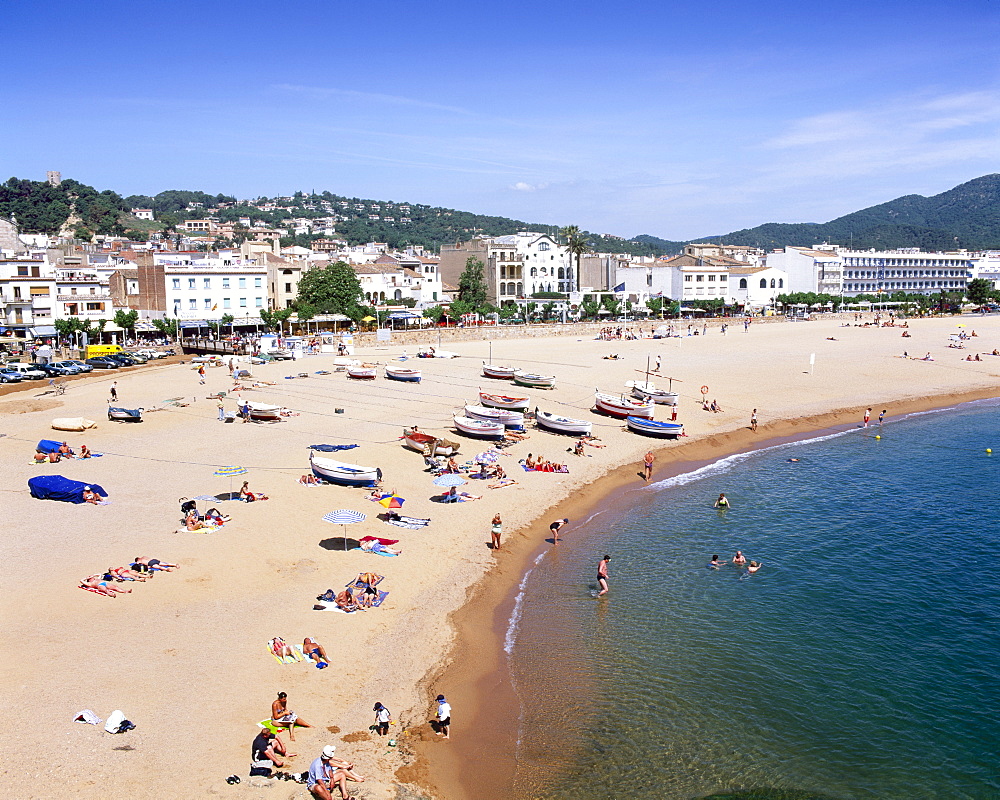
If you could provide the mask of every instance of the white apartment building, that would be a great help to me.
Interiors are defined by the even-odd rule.
[[[970,279],[985,279],[991,281],[995,289],[1000,289],[1000,251],[990,251],[978,254],[971,260]]]
[[[267,308],[267,267],[255,260],[245,261],[237,251],[228,253],[170,252],[148,254],[149,264],[139,261],[140,314],[149,317],[175,317],[182,321],[218,321],[225,315],[246,319],[246,324],[253,324],[261,309]]]
[[[786,274],[788,279],[788,292],[808,292],[841,295],[843,287],[843,262],[838,249],[834,246],[823,244],[811,248],[792,246],[767,254],[764,263],[769,267],[780,270]]]
[[[729,304],[742,307],[749,311],[756,311],[775,306],[776,299],[779,295],[788,293],[788,275],[783,271],[772,267],[762,266],[730,267],[729,278]]]

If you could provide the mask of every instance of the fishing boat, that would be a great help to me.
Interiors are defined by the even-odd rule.
[[[590,435],[592,431],[592,422],[558,416],[549,412],[539,411],[536,407],[535,412],[535,420],[538,427],[549,432],[573,435]]]
[[[481,420],[459,415],[455,415],[453,420],[455,426],[458,431],[468,436],[475,438],[481,438],[494,439],[503,437],[505,430],[505,426],[501,423]]]
[[[403,435],[405,445],[425,456],[442,456],[449,457],[457,453],[460,447],[459,443],[444,439],[416,430],[404,428]]]
[[[532,388],[538,388],[549,389],[553,388],[556,380],[555,376],[544,376],[525,372],[517,369],[513,374],[512,379],[515,384]]]
[[[363,380],[375,380],[377,369],[375,365],[366,363],[361,364],[351,365],[347,366],[346,370],[349,378]]]
[[[501,366],[485,363],[484,361],[482,370],[485,377],[496,379],[510,380],[514,378],[514,374],[519,370],[515,367],[509,366]]]
[[[642,435],[660,438],[676,438],[683,435],[683,425],[679,423],[663,422],[636,416],[628,416],[625,420],[629,430]]]
[[[249,415],[252,420],[263,421],[278,421],[281,417],[282,406],[273,405],[256,402],[247,403],[249,410]]]
[[[657,389],[653,383],[648,381],[629,381],[624,385],[632,390],[632,395],[638,399],[664,405],[676,406],[678,399],[678,393],[661,389]]]
[[[108,407],[108,419],[112,421],[125,422],[142,422],[142,408],[134,409],[127,409],[115,407]]]
[[[368,467],[336,461],[332,459],[316,456],[310,451],[310,466],[316,477],[328,482],[345,486],[374,486],[381,477],[381,469],[374,467]]]
[[[385,370],[385,377],[388,379],[409,382],[420,382],[422,375],[421,370],[405,367],[390,365],[386,365]]]
[[[521,412],[508,409],[502,409],[487,407],[479,405],[466,405],[464,408],[465,416],[475,419],[501,423],[507,428],[518,429],[523,429],[524,423],[524,416]]]
[[[481,405],[494,408],[500,408],[518,410],[524,410],[528,408],[530,402],[528,397],[516,397],[504,395],[484,393],[480,389],[479,396]]]
[[[595,409],[600,413],[619,418],[625,418],[632,416],[652,419],[654,410],[654,403],[633,399],[628,397],[623,394],[619,396],[602,393],[598,390],[595,395]]]

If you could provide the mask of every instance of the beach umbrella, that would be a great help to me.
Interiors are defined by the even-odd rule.
[[[433,483],[438,486],[449,488],[463,485],[468,482],[456,474],[444,474],[434,479]]]
[[[228,476],[230,479],[230,484],[229,499],[232,500],[232,477],[247,474],[248,470],[244,467],[240,466],[230,465],[220,467],[215,471],[214,475],[224,477]]]
[[[333,524],[339,524],[343,526],[344,536],[344,548],[346,552],[346,525],[364,521],[368,517],[360,512],[348,509],[341,509],[328,513],[322,517],[323,521],[329,522]]]
[[[499,459],[498,451],[493,450],[489,451],[486,451],[477,455],[474,459],[476,463],[483,464],[489,464],[496,463]]]
[[[403,506],[405,499],[397,496],[393,494],[394,495],[388,495],[379,500],[379,504],[386,508],[399,508]]]

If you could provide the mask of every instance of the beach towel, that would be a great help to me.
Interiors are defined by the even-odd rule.
[[[431,519],[421,519],[404,516],[400,516],[397,518],[384,520],[385,523],[399,527],[415,530],[425,527],[430,523]]]
[[[317,603],[313,608],[320,607],[326,608],[335,612],[348,614],[356,611],[346,611],[338,607],[335,601],[331,601],[317,599]],[[377,597],[372,602],[372,607],[379,607],[388,595],[389,591],[379,591]]]
[[[362,583],[361,578],[364,573],[359,573],[358,577],[346,584],[346,587],[351,588],[356,588],[361,589],[365,588],[368,584]],[[398,542],[398,540],[381,539],[380,541],[385,544],[393,544]],[[377,586],[384,580],[384,576],[378,576],[378,578],[372,586]],[[378,538],[376,537],[366,537],[369,538]]]
[[[74,721],[96,725],[100,725],[103,720],[97,716],[94,712],[88,709],[85,709],[77,714],[74,718]]]
[[[360,446],[356,444],[343,444],[339,445],[321,444],[309,446],[309,449],[324,452],[332,452],[352,449]]]
[[[569,473],[568,465],[560,465],[559,468],[545,469],[540,469],[529,467],[525,465],[522,465],[524,471],[529,472],[556,473]]]
[[[275,653],[271,647],[271,642],[269,641],[265,643],[265,645],[267,650],[275,659],[278,663],[283,664],[297,663],[300,660],[301,648],[299,650],[299,655],[293,656],[280,656]],[[294,653],[295,648],[293,648]]]

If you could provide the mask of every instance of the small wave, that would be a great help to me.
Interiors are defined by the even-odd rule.
[[[504,652],[510,655],[513,649],[522,614],[523,603],[527,582],[534,569],[545,555],[547,551],[543,551],[536,557],[531,568],[526,571],[520,582],[512,611],[509,618],[503,646]]]

